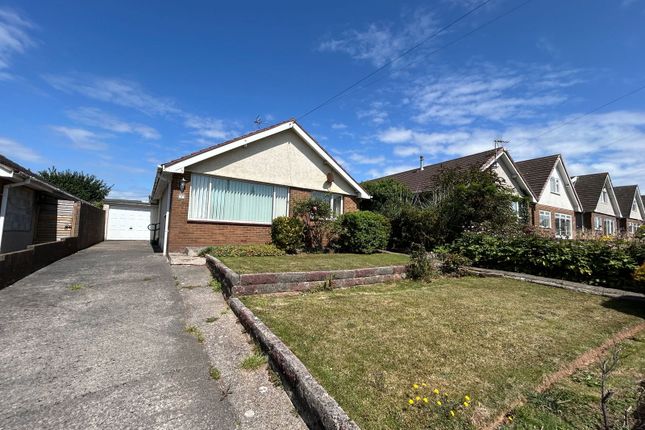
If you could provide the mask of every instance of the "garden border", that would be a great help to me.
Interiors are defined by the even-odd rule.
[[[269,357],[271,365],[279,374],[282,380],[289,389],[285,390],[288,394],[304,420],[310,428],[320,428],[328,430],[360,430],[359,426],[352,420],[340,406],[315,379],[304,365],[282,341],[257,317],[238,298],[232,297],[227,302],[245,329],[260,345],[262,349]]]
[[[624,290],[615,289],[564,280],[543,277],[516,272],[511,272],[500,270],[475,267],[467,267],[463,269],[470,274],[482,276],[508,278],[537,284],[565,289],[577,292],[629,300],[645,301],[645,294]]]
[[[302,272],[286,272],[266,273],[238,274],[226,266],[222,261],[210,255],[206,255],[206,262],[214,277],[220,281],[227,296],[237,296],[286,292],[301,292],[323,287],[327,285],[331,288],[339,288],[387,282],[399,280],[405,277],[406,267],[402,265],[342,270],[337,270]]]

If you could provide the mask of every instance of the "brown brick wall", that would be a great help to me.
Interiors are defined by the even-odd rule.
[[[180,252],[189,246],[202,246],[232,244],[262,244],[270,242],[270,226],[239,223],[226,223],[195,221],[188,221],[188,209],[190,190],[190,173],[173,175],[171,190],[171,199],[168,242],[168,252]],[[310,191],[296,188],[290,188],[289,205],[289,211],[291,215],[295,202],[310,197]],[[343,204],[345,212],[356,211],[358,206],[357,198],[345,196]],[[179,184],[182,177],[186,178],[187,182],[183,199],[179,199]]]
[[[575,239],[576,235],[576,217],[574,211],[540,204],[533,205],[532,220],[533,225],[539,233],[551,237],[555,237],[556,233],[555,228],[555,214],[557,213],[571,216],[572,220],[572,239]],[[551,214],[551,228],[548,229],[540,227],[539,220],[539,211],[549,211]]]
[[[613,234],[618,234],[620,231],[620,223],[618,218],[607,215],[593,212],[588,212],[583,214],[583,226],[587,235],[600,236],[607,234],[604,229],[604,220],[609,219],[614,220],[615,226],[615,233]],[[595,218],[599,216],[602,220],[602,230],[595,230]]]

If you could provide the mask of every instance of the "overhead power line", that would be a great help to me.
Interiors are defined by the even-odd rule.
[[[535,136],[537,138],[543,136],[561,128],[590,115],[610,105],[630,96],[639,92],[645,89],[645,84],[644,84],[626,93],[589,111],[585,113],[571,119],[564,121],[556,126],[549,129]]]
[[[330,103],[336,99],[378,73],[414,51],[427,42],[444,32],[448,29],[466,18],[493,0],[485,0],[459,17],[452,21],[429,36],[423,39],[397,56],[353,83],[300,116],[296,119],[301,119],[307,116]]]

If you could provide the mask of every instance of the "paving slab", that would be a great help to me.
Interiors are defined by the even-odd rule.
[[[236,429],[239,424],[234,410],[227,399],[222,399],[219,385],[209,377],[209,357],[194,337],[185,332],[186,323],[182,298],[165,258],[153,252],[146,242],[102,242],[59,261],[0,291],[0,390],[2,397],[0,429],[122,429],[126,428],[185,429]]]

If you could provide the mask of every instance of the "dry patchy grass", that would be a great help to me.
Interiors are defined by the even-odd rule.
[[[248,273],[312,271],[325,270],[339,270],[376,267],[407,264],[409,260],[408,255],[383,253],[369,254],[351,254],[338,253],[334,254],[305,254],[262,257],[220,257],[222,262],[234,271],[241,274]]]
[[[469,420],[481,425],[504,411],[517,398],[530,395],[545,375],[555,371],[588,349],[597,346],[623,328],[641,322],[644,315],[639,303],[629,303],[506,279],[471,277],[439,280],[431,283],[404,282],[289,296],[256,296],[243,298],[244,302],[280,337],[305,364],[317,379],[361,427],[373,429],[398,428],[461,428],[472,425]],[[411,413],[407,405],[411,383],[425,382],[455,397],[470,394],[474,403],[467,419],[448,419]]]

